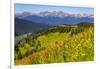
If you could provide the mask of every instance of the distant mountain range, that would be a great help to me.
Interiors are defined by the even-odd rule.
[[[50,11],[44,11],[46,12],[34,13],[27,12],[19,13],[15,13],[15,18],[17,18],[27,20],[38,23],[46,24],[54,26],[54,25],[63,24],[70,24],[70,25],[82,22],[89,22],[93,23],[94,21],[94,15],[92,14],[72,14],[61,11],[54,11],[48,12]]]
[[[83,17],[93,18],[95,16],[92,14],[72,14],[61,11],[54,11],[48,12],[50,11],[45,11],[43,12],[37,13],[25,12],[19,13],[15,13],[15,16],[19,17],[23,17],[22,18],[27,16],[34,15],[43,17],[46,16],[53,16],[62,18],[67,17],[80,17],[78,18]]]
[[[94,23],[94,15],[92,14],[71,14],[60,11],[54,11],[50,12],[46,11],[45,12],[35,13],[26,12],[20,13],[16,13],[15,16],[15,34],[20,34],[18,35],[25,34],[31,32],[34,34],[38,33],[39,32],[47,30],[49,28],[50,28],[54,26],[66,24],[69,25],[74,25],[82,22],[85,23]]]

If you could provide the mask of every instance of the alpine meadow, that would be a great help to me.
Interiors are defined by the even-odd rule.
[[[14,17],[15,24],[14,28],[15,26],[14,38],[15,36],[14,45],[14,59],[15,65],[25,65],[42,64],[61,63],[77,62],[81,62],[94,61],[94,10],[93,8],[83,7],[79,7],[61,6],[57,6],[43,5],[25,4],[15,4],[15,19]]]

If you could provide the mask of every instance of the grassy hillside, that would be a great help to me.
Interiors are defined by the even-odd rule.
[[[36,64],[42,64],[51,63],[72,62],[89,61],[93,61],[94,59],[94,29],[93,24],[89,24],[82,23],[75,25],[71,26],[67,25],[62,25],[56,26],[52,28],[48,29],[49,30],[44,32],[40,32],[36,35],[38,36],[33,36],[32,39],[30,39],[27,37],[22,40],[16,43],[15,46],[15,64],[17,65]],[[22,43],[22,42],[24,39],[25,43]]]

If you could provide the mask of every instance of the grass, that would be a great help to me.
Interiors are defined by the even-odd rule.
[[[92,27],[88,27],[90,28],[84,29],[85,30],[76,34],[73,33],[73,35],[72,35],[72,31],[66,33],[66,32],[51,32],[47,34],[39,36],[36,38],[31,40],[27,43],[26,43],[21,47],[19,49],[17,53],[15,50],[15,54],[17,55],[17,57],[21,56],[21,59],[19,59],[15,57],[15,64],[18,65],[36,64],[40,64],[55,63],[70,62],[74,62],[89,61],[93,61],[94,59],[94,28]],[[30,51],[32,52],[27,54],[25,53],[30,52]]]

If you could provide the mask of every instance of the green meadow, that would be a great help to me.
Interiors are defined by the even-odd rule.
[[[27,36],[20,40],[15,42],[15,49],[14,54],[15,52],[15,58],[14,58],[16,66],[17,65],[23,65],[36,64],[40,64],[57,63],[74,62],[91,61],[95,60],[94,59],[94,28],[93,23],[79,23],[81,24],[73,25],[74,26],[66,25],[62,25],[56,26],[51,28],[46,31],[41,32],[37,33],[37,35],[31,37],[31,39]]]

